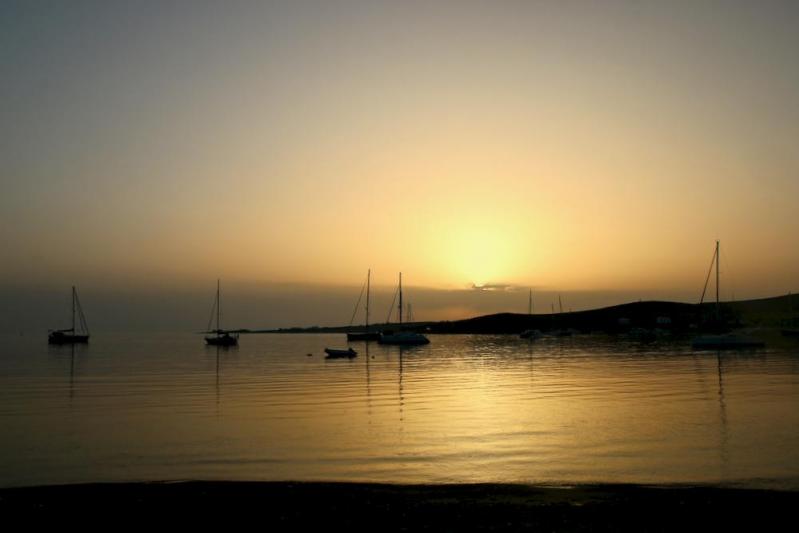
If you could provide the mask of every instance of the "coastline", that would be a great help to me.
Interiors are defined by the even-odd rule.
[[[529,329],[537,329],[545,333],[555,330],[569,329],[583,333],[602,332],[613,334],[626,333],[635,328],[654,329],[677,335],[692,335],[698,332],[748,328],[769,328],[777,330],[788,327],[799,327],[794,309],[797,296],[790,294],[781,296],[721,303],[722,322],[719,324],[715,303],[696,304],[692,303],[661,301],[642,301],[571,312],[529,314],[505,312],[454,320],[411,322],[402,325],[383,323],[372,323],[370,331],[401,328],[407,330],[438,334],[517,334]],[[367,331],[363,325],[335,326],[287,327],[275,329],[250,329],[236,331],[249,334],[270,333],[292,334],[297,333],[342,333]]]
[[[552,531],[670,531],[705,527],[714,530],[722,528],[772,530],[788,522],[799,501],[799,491],[792,491],[715,486],[598,484],[560,487],[510,484],[403,485],[362,483],[298,482],[177,481],[173,482],[106,483],[10,488],[0,489],[0,514],[6,517],[24,517],[37,520],[76,517],[76,511],[82,509],[80,521],[105,523],[109,520],[178,519],[185,522],[254,519],[259,526],[274,530],[295,530],[318,525],[387,531],[421,530],[493,530],[508,531],[524,529]]]

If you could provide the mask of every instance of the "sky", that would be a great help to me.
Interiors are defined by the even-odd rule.
[[[738,299],[782,294],[799,288],[799,236],[795,202],[799,195],[799,7],[796,2],[372,1],[306,2],[0,2],[0,289],[6,323],[27,315],[37,328],[59,316],[72,284],[84,291],[88,316],[112,329],[132,323],[186,328],[209,310],[217,278],[230,293],[229,318],[249,327],[347,323],[368,268],[387,309],[398,271],[417,298],[414,313],[421,319],[452,318],[527,306],[528,287],[540,296],[545,310],[562,293],[574,309],[652,298],[697,301],[717,239],[722,243],[722,297]],[[502,291],[474,290],[474,285],[502,285]]]

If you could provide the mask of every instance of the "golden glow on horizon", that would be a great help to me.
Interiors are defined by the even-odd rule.
[[[97,45],[73,47],[22,39],[41,32],[16,30],[34,58],[53,56],[85,69],[52,68],[52,86],[69,88],[26,103],[23,133],[9,132],[14,159],[4,173],[15,180],[0,199],[0,228],[8,255],[0,273],[12,283],[85,279],[122,283],[234,280],[352,284],[371,266],[377,284],[392,285],[401,269],[411,285],[444,288],[490,283],[563,289],[681,289],[701,281],[713,240],[720,238],[741,295],[794,291],[799,257],[794,199],[799,197],[797,86],[794,27],[785,16],[742,33],[750,13],[697,8],[689,14],[663,7],[520,5],[497,7],[488,4],[458,10],[380,5],[368,10],[344,10],[330,20],[290,6],[233,10],[229,27],[202,13],[181,13],[179,26],[203,31],[173,32],[169,24],[143,26],[140,48],[106,34],[100,23],[84,34],[64,23],[65,43],[77,35]],[[22,57],[5,78],[23,95],[40,86],[39,61]],[[109,62],[105,42],[130,61]]]
[[[487,221],[472,225],[465,220],[463,227],[459,229],[454,228],[448,231],[446,240],[441,247],[441,258],[436,262],[449,266],[449,279],[466,280],[479,286],[491,283],[497,283],[514,278],[515,265],[519,264],[519,254],[514,251],[519,244],[505,231],[501,224],[492,224]]]

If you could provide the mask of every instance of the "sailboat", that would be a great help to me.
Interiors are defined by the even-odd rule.
[[[71,328],[48,331],[48,342],[51,344],[63,344],[88,343],[89,337],[89,332],[85,317],[81,307],[75,286],[72,286],[72,317]],[[76,317],[78,326],[76,329]]]
[[[216,297],[207,329],[209,333],[215,334],[210,336],[206,336],[205,340],[208,345],[221,346],[234,346],[238,344],[238,334],[233,334],[229,331],[221,329],[220,324],[221,309],[220,288],[220,280],[218,280],[217,287]],[[213,331],[210,328],[213,317],[214,311],[216,311],[216,327]]]
[[[541,331],[537,329],[525,329],[519,336],[523,339],[530,339],[532,340],[540,338],[542,335]],[[532,293],[532,289],[529,289],[528,314],[528,316],[532,317],[533,306]]]
[[[764,342],[753,338],[731,333],[726,334],[706,335],[701,335],[692,339],[692,348],[702,350],[712,350],[761,347],[765,346]],[[721,325],[721,317],[719,295],[719,283],[720,279],[719,264],[719,257],[720,245],[717,239],[714,255],[711,261],[711,270],[709,271],[700,301],[700,306],[703,302],[714,261],[716,272],[716,291],[715,320],[717,325]]]
[[[347,341],[366,341],[379,340],[380,333],[375,331],[376,332],[369,331],[369,315],[370,293],[370,280],[371,270],[368,270],[367,276],[366,289],[365,321],[364,331],[360,332],[347,332]],[[356,313],[357,311],[357,303],[356,305]]]
[[[419,333],[403,331],[397,332],[383,332],[380,336],[377,343],[384,344],[407,345],[418,345],[427,344],[430,342],[427,337]],[[402,326],[403,298],[402,291],[402,276],[400,272],[399,277],[398,293],[399,295],[399,304],[398,309],[399,323],[400,329]]]

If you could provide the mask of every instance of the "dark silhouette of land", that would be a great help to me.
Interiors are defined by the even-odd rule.
[[[674,332],[705,331],[722,331],[747,326],[778,327],[799,327],[799,293],[770,298],[732,302],[722,302],[717,310],[715,302],[699,304],[659,301],[636,302],[596,309],[564,313],[542,314],[500,313],[453,321],[425,322],[414,322],[401,325],[403,329],[439,333],[482,334],[516,334],[529,329],[537,329],[546,332],[569,329],[585,333],[596,332],[620,333],[636,328],[668,330]],[[266,331],[285,333],[332,333],[354,331],[362,331],[363,327],[349,326],[335,327],[289,328]],[[371,330],[397,329],[397,324],[372,324]]]
[[[396,485],[344,483],[237,482],[156,483],[94,484],[0,489],[0,513],[9,525],[22,518],[26,526],[51,521],[81,525],[146,523],[150,525],[178,522],[182,525],[211,523],[240,524],[268,531],[283,530],[300,531],[321,526],[329,530],[412,531],[426,530],[439,531],[682,531],[695,530],[764,531],[781,530],[791,523],[799,500],[799,492],[711,487],[651,487],[631,485],[595,485],[561,488],[501,484],[453,485]]]

